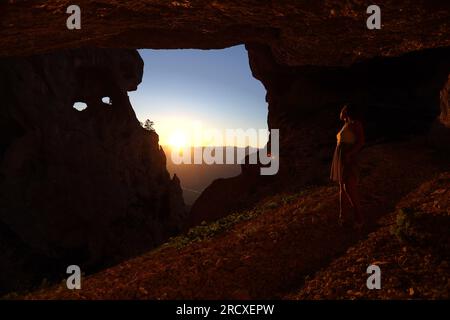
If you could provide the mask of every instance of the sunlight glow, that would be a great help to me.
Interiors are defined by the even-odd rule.
[[[172,133],[169,138],[168,141],[169,146],[173,148],[174,149],[181,149],[188,146],[188,138],[185,132],[178,130]]]
[[[259,129],[267,128],[267,103],[265,99],[266,92],[264,87],[257,79],[253,78],[249,63],[248,54],[243,44],[219,50],[156,50],[144,49],[139,51],[144,63],[144,70],[142,82],[137,90],[129,92],[130,101],[136,113],[137,118],[143,123],[148,119],[154,122],[154,128],[159,137],[159,144],[163,146],[176,146],[180,148],[184,146],[220,146],[225,143],[223,137],[225,130],[242,128],[246,130],[250,128]],[[268,139],[261,139],[256,146],[263,147]],[[237,142],[232,146],[245,147],[247,142]],[[196,122],[201,122],[201,129],[197,128]],[[251,146],[255,142],[248,142]],[[215,129],[220,135],[214,133]]]

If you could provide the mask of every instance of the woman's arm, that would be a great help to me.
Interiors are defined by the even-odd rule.
[[[363,146],[365,142],[365,137],[363,127],[361,123],[362,122],[356,121],[351,125],[351,129],[354,133],[356,137],[356,140],[349,151],[348,150],[347,157],[350,158],[354,156],[354,155],[360,151]]]

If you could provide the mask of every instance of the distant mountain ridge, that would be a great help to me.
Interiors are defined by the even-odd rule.
[[[423,148],[418,144],[399,142],[372,146],[364,150],[361,160],[363,184],[361,190],[362,200],[368,220],[368,226],[360,232],[338,225],[338,186],[329,184],[318,185],[285,192],[278,192],[263,199],[247,211],[236,212],[216,222],[200,225],[171,240],[158,248],[108,269],[83,278],[83,290],[67,290],[64,282],[21,296],[10,296],[10,298],[31,299],[163,299],[209,300],[222,299],[364,299],[448,299],[449,239],[448,235],[450,179],[446,157],[431,162],[433,154],[428,152],[418,153]],[[382,269],[382,290],[369,290],[366,285],[367,278],[366,267],[371,264],[378,264]],[[417,241],[427,237],[425,243],[404,241],[391,230],[407,232]],[[416,213],[405,220],[397,220],[398,208],[408,208]],[[387,175],[392,183],[383,184]]]
[[[241,166],[239,163],[249,152],[249,148],[239,147],[234,147],[234,164],[208,164],[204,163],[200,164],[175,164],[172,160],[171,153],[173,149],[169,146],[162,146],[167,158],[167,169],[171,175],[176,174],[180,180],[183,191],[183,195],[185,202],[188,207],[192,205],[202,192],[207,187],[215,180],[221,178],[227,178],[236,176],[241,173]],[[200,146],[198,147],[191,147],[191,158],[193,163],[193,156],[195,152],[203,151],[203,149],[207,147]],[[223,159],[225,160],[226,151],[224,147],[217,147],[219,148],[223,148]]]

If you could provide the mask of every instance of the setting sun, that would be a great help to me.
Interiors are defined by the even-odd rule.
[[[181,131],[174,131],[170,136],[168,140],[169,144],[172,148],[179,149],[186,147],[187,145],[188,140],[186,135],[185,132]]]

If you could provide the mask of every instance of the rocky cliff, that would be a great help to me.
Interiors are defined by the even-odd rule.
[[[366,125],[370,143],[431,131],[429,136],[435,145],[448,149],[448,104],[443,97],[448,97],[450,14],[446,0],[386,0],[378,2],[382,11],[382,30],[366,29],[367,2],[334,0],[316,1],[257,1],[247,0],[209,1],[205,0],[191,1],[133,0],[122,2],[80,0],[82,30],[66,30],[68,0],[51,0],[43,2],[9,0],[0,2],[0,55],[3,59],[0,87],[2,99],[1,142],[1,191],[3,232],[13,244],[22,241],[21,250],[32,250],[26,245],[35,234],[37,254],[60,256],[48,248],[72,248],[82,256],[95,251],[94,257],[102,256],[102,250],[110,250],[103,243],[117,243],[117,252],[128,252],[130,243],[153,243],[175,228],[181,219],[180,206],[179,192],[175,182],[170,182],[164,167],[164,158],[157,145],[156,134],[139,129],[125,92],[136,87],[140,72],[132,51],[122,51],[118,60],[101,50],[80,49],[53,53],[62,50],[92,46],[114,48],[219,48],[246,43],[253,75],[266,86],[269,107],[268,127],[280,129],[280,174],[272,177],[260,177],[252,167],[245,167],[240,177],[215,182],[194,205],[191,221],[219,217],[244,206],[250,206],[261,197],[295,185],[319,184],[326,181],[330,159],[339,123],[337,119],[341,103],[352,102],[361,106],[369,120]],[[75,101],[88,102],[86,111],[78,112],[70,108]],[[112,97],[112,106],[105,106],[99,101],[102,96]],[[44,53],[49,54],[31,58],[13,58]],[[57,236],[65,233],[67,244]],[[105,252],[105,256],[112,257],[115,252]],[[45,212],[59,212],[48,217]]]
[[[158,135],[141,127],[129,102],[127,91],[136,89],[142,78],[143,62],[136,50],[80,49],[23,58],[5,58],[0,60],[0,225],[2,231],[0,235],[0,288],[4,290],[22,286],[34,280],[64,272],[68,264],[77,264],[85,271],[129,257],[157,245],[181,228],[184,218],[184,206],[178,178],[171,179],[166,169],[166,158],[158,143]],[[88,107],[80,112],[73,108],[74,102],[84,102]],[[101,102],[104,96],[110,98],[110,103]],[[22,284],[16,279],[27,279]]]
[[[234,178],[217,180],[206,189],[192,207],[190,220],[197,224],[204,220],[210,221],[245,207],[250,207],[259,199],[270,194],[299,186],[324,184],[328,182],[330,163],[336,141],[336,134],[340,128],[339,111],[344,104],[351,103],[359,108],[365,129],[367,144],[371,145],[385,141],[407,138],[412,135],[425,134],[431,144],[443,150],[449,150],[450,131],[446,125],[448,117],[448,76],[450,72],[450,50],[446,48],[427,50],[403,55],[399,57],[373,59],[355,64],[349,67],[326,67],[316,66],[288,67],[277,63],[269,48],[258,45],[247,45],[253,75],[263,83],[267,91],[266,99],[269,107],[268,127],[280,129],[280,170],[276,176],[260,176],[259,170],[243,167],[243,175]]]

